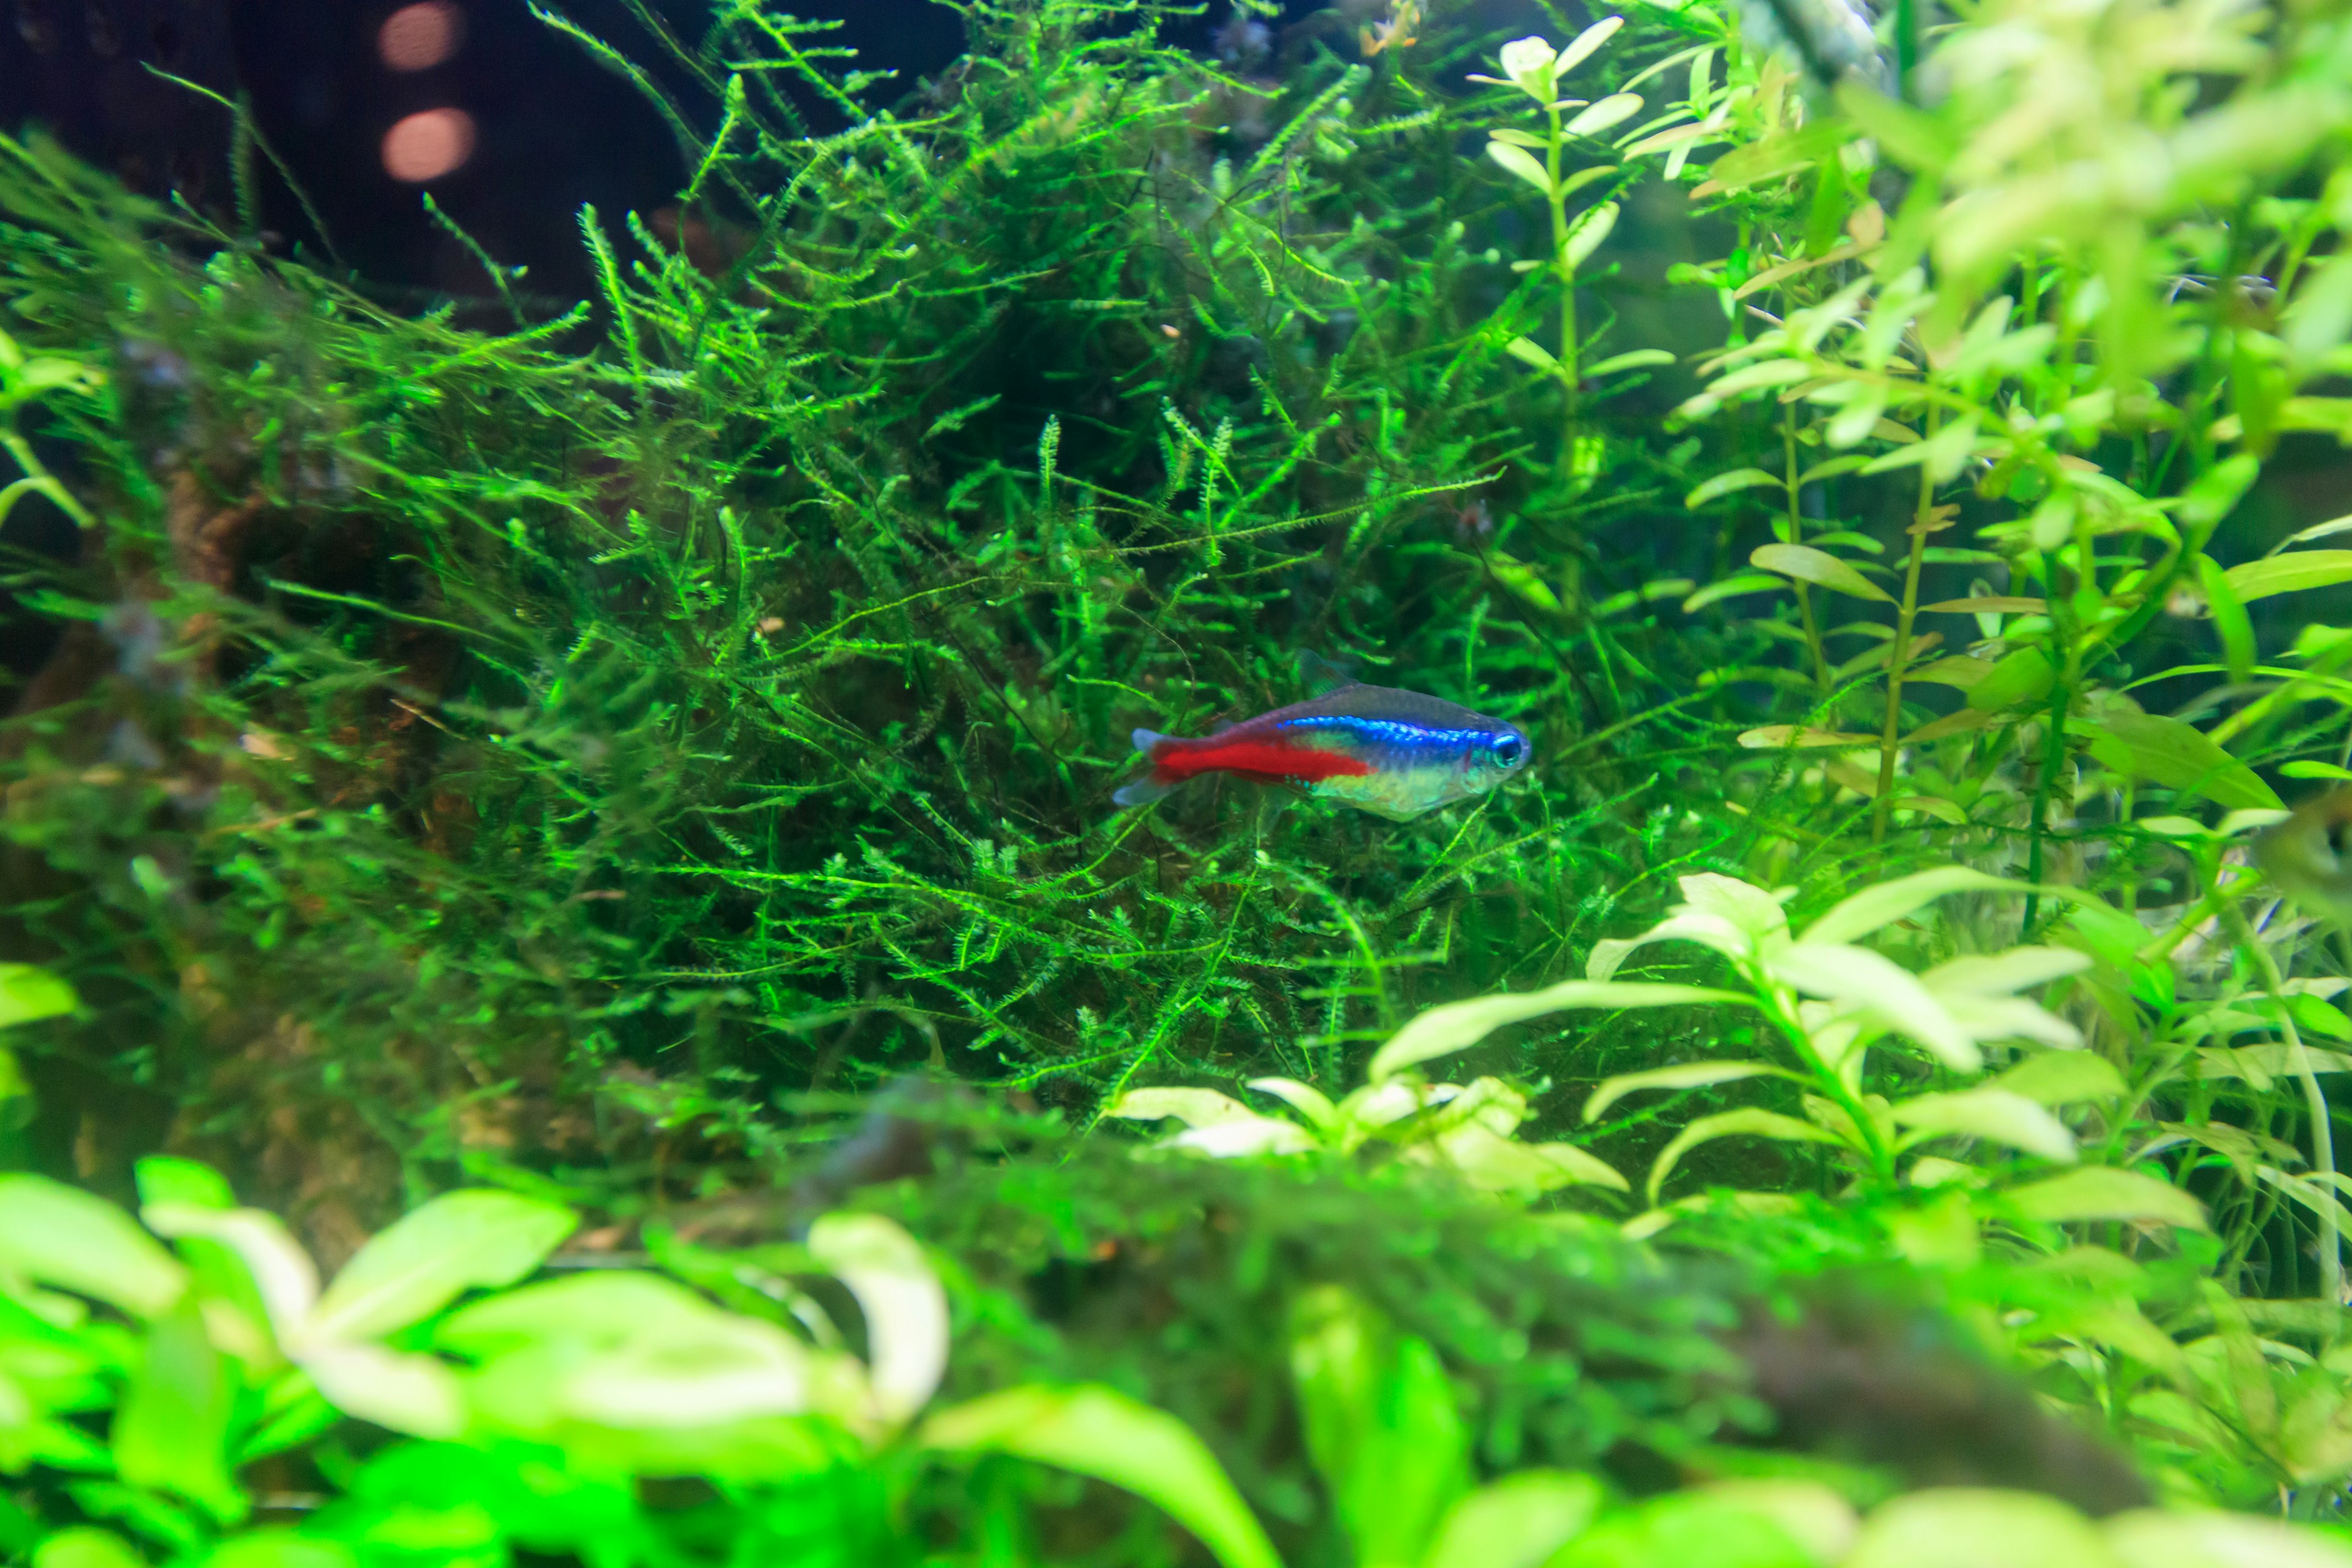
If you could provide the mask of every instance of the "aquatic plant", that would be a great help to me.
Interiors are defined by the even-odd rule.
[[[1413,4],[1273,32],[1244,5],[1217,62],[1167,42],[1184,9],[1140,0],[971,0],[968,58],[910,94],[837,57],[819,25],[733,0],[693,39],[640,6],[626,41],[549,18],[657,99],[694,171],[672,215],[582,214],[597,297],[550,309],[477,247],[480,295],[409,315],[265,237],[134,200],[43,142],[0,142],[0,513],[63,521],[64,554],[11,550],[0,588],[39,640],[0,731],[5,1158],[124,1197],[156,1149],[207,1158],[331,1264],[436,1194],[481,1182],[634,1224],[737,1202],[775,1239],[815,1217],[771,1194],[918,1175],[933,1135],[856,1131],[871,1090],[912,1072],[970,1085],[1003,1184],[908,1181],[882,1196],[1019,1331],[968,1342],[996,1393],[1080,1355],[1008,1301],[1072,1269],[1131,1267],[1186,1305],[1181,1333],[1087,1349],[1214,1446],[1240,1424],[1176,1385],[1248,1383],[1258,1436],[1293,1419],[1265,1328],[1336,1286],[1441,1363],[1481,1435],[1447,1507],[1522,1468],[1600,1470],[1630,1496],[1732,1472],[1731,1422],[1701,1379],[1727,1290],[1627,1262],[1625,1226],[1772,1294],[1829,1266],[1888,1269],[2184,1499],[2329,1516],[2352,1464],[2339,1340],[2342,1204],[2327,1079],[2349,1069],[2336,806],[2281,821],[2290,784],[2351,779],[2337,520],[2306,504],[2343,461],[2352,30],[2337,8],[2001,1],[1934,26],[1901,5],[1872,37],[1834,7],[1638,6],[1488,35],[1475,6]],[[1535,755],[1511,784],[1403,825],[1206,785],[1147,815],[1112,808],[1134,728],[1187,733],[1291,700],[1302,647],[1517,726]],[[1124,1114],[1159,1106],[1255,1151],[1225,1162],[1138,1146]],[[1333,1516],[1308,1469],[1264,1450],[1273,1535]],[[1041,1517],[988,1462],[934,1500],[955,1519]],[[680,1240],[667,1261],[740,1313],[742,1250]],[[1633,1505],[1597,1539],[1668,1553],[1680,1501]],[[347,1344],[304,1338],[313,1305],[271,1323],[322,1368]],[[1428,1513],[1392,1536],[1397,1562],[1435,1551]],[[1598,1337],[1517,1300],[1570,1300]],[[1186,1281],[1154,1246],[1222,1270]]]

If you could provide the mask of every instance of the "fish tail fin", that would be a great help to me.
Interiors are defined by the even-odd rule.
[[[1115,790],[1112,796],[1114,803],[1123,808],[1149,805],[1172,793],[1173,784],[1160,782],[1155,778],[1148,777]]]
[[[1152,773],[1115,791],[1112,797],[1116,805],[1124,807],[1140,806],[1158,800],[1171,793],[1177,781],[1167,776],[1155,765]],[[1157,751],[1171,738],[1145,728],[1136,728],[1130,735],[1136,752],[1157,763]]]

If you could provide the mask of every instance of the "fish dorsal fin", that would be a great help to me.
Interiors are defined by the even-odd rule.
[[[1360,683],[1351,668],[1322,658],[1310,650],[1301,648],[1297,654],[1299,674],[1310,698]]]

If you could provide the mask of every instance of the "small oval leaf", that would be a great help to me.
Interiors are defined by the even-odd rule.
[[[1840,558],[1811,547],[1776,542],[1759,547],[1749,555],[1752,565],[1859,598],[1885,603],[1894,603],[1892,597]]]
[[[1549,196],[1552,191],[1552,182],[1544,166],[1524,149],[1505,142],[1489,140],[1486,149],[1487,156],[1501,167]]]

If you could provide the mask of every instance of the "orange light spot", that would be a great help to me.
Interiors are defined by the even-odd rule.
[[[470,116],[457,109],[440,108],[412,114],[394,124],[385,135],[381,148],[384,169],[394,178],[413,184],[432,181],[454,173],[470,158],[475,143],[475,125]]]
[[[409,72],[427,69],[452,58],[463,41],[464,19],[459,8],[448,0],[423,0],[398,8],[383,23],[378,35],[379,58],[393,70]]]

